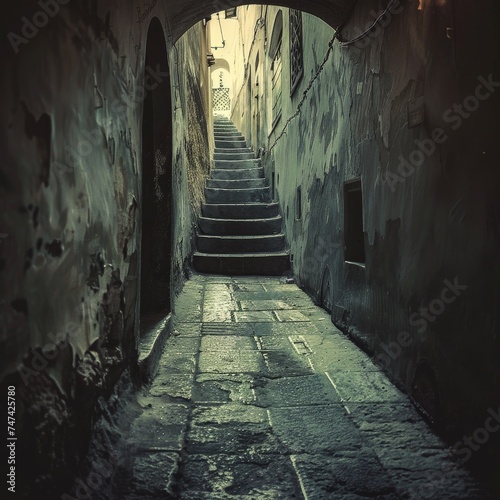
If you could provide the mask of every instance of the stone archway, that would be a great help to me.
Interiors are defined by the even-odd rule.
[[[148,30],[144,79],[145,96],[143,113],[142,136],[142,194],[141,198],[142,220],[141,255],[141,332],[149,322],[148,318],[166,315],[171,312],[171,269],[172,247],[172,116],[170,78],[162,75],[169,75],[168,61],[164,34],[160,21],[153,17]]]
[[[209,18],[212,14],[226,9],[249,4],[248,0],[205,0],[201,1],[191,0],[180,1],[166,0],[165,5],[169,13],[170,25],[172,29],[170,34],[174,42],[182,36],[189,28],[202,19]],[[326,0],[322,2],[308,0],[300,3],[300,10],[316,16],[337,29],[347,20],[355,5],[358,0]],[[289,8],[297,8],[297,2],[289,0],[271,0],[271,1],[262,2],[266,5],[274,5]]]

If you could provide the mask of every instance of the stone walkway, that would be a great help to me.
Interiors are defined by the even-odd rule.
[[[157,375],[149,391],[139,396],[137,415],[123,444],[127,458],[115,491],[116,498],[135,500],[169,498],[190,499],[344,499],[381,498],[484,499],[488,497],[451,456],[447,448],[430,430],[404,394],[395,388],[365,354],[346,338],[331,322],[328,314],[316,306],[296,285],[283,283],[279,278],[233,278],[194,275],[186,285],[176,304],[175,329],[166,346]]]

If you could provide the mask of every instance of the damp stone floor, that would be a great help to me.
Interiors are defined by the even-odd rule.
[[[150,385],[136,395],[134,416],[120,443],[121,473],[115,476],[111,498],[132,500],[175,499],[197,500],[214,499],[412,499],[484,499],[488,496],[423,420],[407,396],[396,388],[370,358],[333,325],[328,314],[313,303],[307,294],[278,277],[228,277],[193,275],[176,301],[173,331],[166,343],[155,378]]]

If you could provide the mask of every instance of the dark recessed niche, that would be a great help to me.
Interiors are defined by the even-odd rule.
[[[24,299],[15,299],[11,304],[12,308],[16,311],[27,316],[28,316],[28,304],[26,300]]]
[[[344,236],[345,260],[350,262],[365,263],[364,231],[363,228],[363,205],[362,198],[361,179],[347,182],[344,187]]]

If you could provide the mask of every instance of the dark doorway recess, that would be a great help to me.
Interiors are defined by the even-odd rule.
[[[344,232],[345,260],[350,262],[365,263],[364,231],[363,226],[363,205],[361,184],[361,180],[355,180],[346,183],[344,189]]]
[[[141,333],[145,333],[157,320],[171,312],[171,268],[172,246],[172,116],[170,78],[164,33],[160,21],[155,17],[150,24],[147,41],[144,82],[145,96],[143,111],[142,142],[142,198],[141,277]]]

